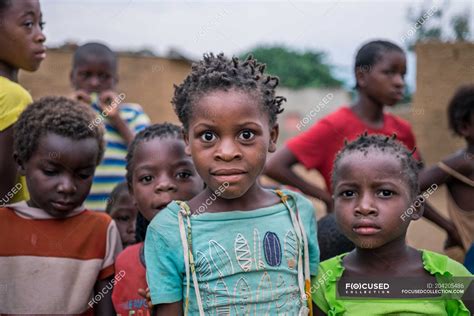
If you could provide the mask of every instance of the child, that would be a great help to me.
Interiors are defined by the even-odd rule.
[[[44,43],[46,39],[42,31],[43,27],[42,15],[39,1],[22,1],[0,0],[0,122],[0,173],[2,177],[0,184],[0,205],[11,203],[27,199],[28,195],[25,180],[17,176],[17,169],[13,157],[13,127],[19,116],[26,106],[32,102],[31,96],[18,82],[18,75],[19,69],[35,72],[46,55]]]
[[[75,90],[73,98],[91,105],[98,115],[94,123],[103,122],[106,127],[105,139],[106,143],[104,158],[101,164],[97,167],[91,191],[86,200],[86,205],[90,210],[105,211],[107,199],[113,188],[119,183],[125,181],[125,157],[127,153],[127,148],[137,132],[149,125],[150,121],[140,105],[136,104],[123,103],[126,96],[123,92],[119,94],[115,91],[118,80],[117,66],[117,57],[107,46],[97,43],[88,43],[77,48],[73,57],[73,67],[70,77],[73,86]]]
[[[61,97],[45,97],[33,103],[21,115],[15,126],[14,156],[21,174],[25,176],[29,189],[30,199],[0,208],[0,232],[10,238],[0,238],[0,273],[5,291],[0,291],[0,314],[69,314],[92,315],[92,307],[97,315],[114,315],[110,288],[114,283],[114,260],[121,248],[120,237],[115,224],[108,215],[91,212],[82,206],[90,188],[95,168],[99,163],[104,152],[103,135],[103,126],[87,127],[95,117],[93,111],[80,103]]]
[[[460,150],[437,164],[437,165],[423,171],[420,175],[420,185],[422,190],[425,190],[434,184],[440,185],[446,184],[448,191],[448,210],[451,221],[446,221],[448,225],[454,226],[453,230],[457,232],[461,242],[456,244],[453,240],[453,235],[448,233],[448,239],[445,247],[446,254],[462,263],[466,252],[470,248],[474,241],[474,199],[472,198],[474,194],[474,85],[467,85],[460,88],[455,94],[448,107],[448,111],[449,125],[455,134],[462,137],[466,140],[467,145],[465,149]]]
[[[320,253],[320,260],[323,261],[331,258],[337,255],[353,250],[355,246],[340,230],[337,225],[334,213],[329,213],[317,221],[317,226],[318,242]]]
[[[386,41],[376,40],[363,45],[357,53],[354,67],[356,82],[359,99],[349,107],[345,106],[325,117],[315,124],[308,130],[288,141],[285,146],[269,159],[266,169],[267,175],[282,183],[296,187],[306,194],[316,197],[326,203],[328,212],[332,212],[332,203],[330,179],[335,155],[342,148],[345,139],[352,140],[364,132],[390,135],[396,133],[399,140],[411,149],[415,147],[415,139],[409,123],[396,116],[384,112],[384,106],[393,106],[402,99],[405,85],[404,78],[406,71],[406,59],[404,51],[396,44]],[[295,163],[301,163],[308,169],[315,169],[319,171],[325,180],[326,190],[313,185],[300,178],[291,168]]]
[[[115,266],[117,270],[126,272],[126,277],[114,287],[112,298],[117,313],[128,315],[132,312],[139,316],[139,311],[144,315],[148,311],[146,301],[138,294],[138,290],[147,288],[145,272],[145,265],[143,248],[147,226],[158,211],[162,209],[173,200],[189,200],[203,190],[204,184],[197,174],[191,159],[185,152],[185,145],[181,128],[173,124],[165,123],[150,126],[138,133],[131,144],[127,157],[127,182],[133,199],[138,207],[139,213],[137,219],[137,238],[138,244],[129,247],[118,256]]]
[[[192,71],[180,86],[176,87],[172,103],[185,131],[186,151],[192,158],[197,171],[206,185],[205,190],[187,202],[174,201],[156,215],[148,227],[145,245],[145,257],[147,265],[147,279],[154,308],[157,315],[206,314],[283,314],[308,313],[309,276],[316,274],[319,260],[314,210],[310,201],[297,193],[265,190],[256,181],[263,169],[267,153],[275,150],[278,135],[277,114],[281,112],[282,97],[274,96],[279,79],[264,74],[264,66],[250,56],[244,62],[235,57],[229,60],[222,54],[216,55],[210,54],[192,67]]]
[[[121,237],[123,248],[125,248],[136,243],[135,232],[136,230],[137,210],[133,202],[126,182],[119,183],[111,193],[107,204],[106,213],[109,214],[116,223]]]
[[[408,151],[401,143],[387,136],[365,134],[343,148],[336,157],[332,179],[336,219],[341,230],[356,246],[355,250],[322,262],[319,268],[318,277],[313,279],[314,300],[319,314],[338,315],[470,315],[462,300],[447,300],[430,298],[424,299],[370,299],[371,295],[367,295],[362,299],[339,298],[336,291],[345,295],[345,287],[342,280],[356,279],[363,283],[377,277],[385,282],[390,279],[408,277],[412,280],[428,280],[428,284],[435,281],[437,277],[461,276],[468,277],[472,275],[461,265],[445,256],[430,251],[414,249],[406,244],[406,234],[410,221],[419,219],[423,212],[423,206],[420,202],[418,176],[419,163],[412,156],[413,152]],[[393,292],[391,297],[396,297],[397,293]]]

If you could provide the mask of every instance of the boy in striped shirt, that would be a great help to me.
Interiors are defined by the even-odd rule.
[[[118,81],[117,64],[117,57],[111,49],[101,43],[87,43],[77,48],[73,57],[73,66],[70,77],[74,90],[73,98],[88,104],[93,108],[97,115],[97,119],[90,123],[91,127],[104,122],[106,128],[105,137],[106,145],[104,158],[101,164],[97,167],[90,193],[85,202],[86,207],[92,210],[105,211],[110,194],[116,185],[124,181],[126,172],[125,167],[126,163],[125,159],[128,145],[133,139],[134,135],[149,125],[150,120],[140,105],[124,102],[127,94],[116,92],[116,85]]]

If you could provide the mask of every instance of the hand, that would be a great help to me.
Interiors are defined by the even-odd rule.
[[[108,117],[113,120],[119,118],[119,103],[117,102],[113,103],[115,99],[116,100],[120,100],[118,95],[115,91],[111,90],[107,90],[102,92],[99,96],[99,102],[98,106],[102,109],[101,110],[106,112]]]
[[[139,290],[138,288],[138,294],[147,300],[146,301],[149,310],[151,310],[153,309],[153,305],[151,301],[151,297],[149,287],[148,289],[148,286],[146,290],[140,288]]]
[[[91,99],[90,95],[85,91],[83,90],[76,90],[78,91],[74,91],[71,95],[70,98],[76,101],[77,101],[90,105],[92,100]]]

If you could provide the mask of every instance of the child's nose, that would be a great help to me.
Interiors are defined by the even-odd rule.
[[[58,186],[57,190],[61,193],[72,194],[76,192],[76,186],[73,180],[69,177],[66,176],[62,178],[61,181]]]
[[[127,227],[127,233],[131,234],[135,233],[136,229],[136,220],[132,220],[134,221],[130,221],[128,226]]]
[[[155,187],[155,191],[156,193],[163,192],[175,191],[177,188],[173,181],[167,178],[160,178]]]
[[[399,87],[403,88],[405,84],[404,78],[403,75],[399,74],[395,74],[394,79],[394,84],[398,87]]]
[[[215,153],[214,158],[220,160],[229,161],[242,158],[242,154],[239,148],[234,142],[233,140],[229,139],[222,139]]]
[[[378,211],[374,204],[374,201],[370,194],[365,194],[363,195],[362,195],[358,202],[355,209],[354,210],[355,215],[358,216],[376,216],[378,215]]]

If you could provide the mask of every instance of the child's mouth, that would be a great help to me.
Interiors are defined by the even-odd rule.
[[[379,232],[381,229],[379,226],[373,223],[358,223],[360,224],[355,224],[353,227],[353,231],[358,234],[361,235],[373,235]]]
[[[236,182],[243,178],[246,172],[242,170],[238,169],[221,169],[211,172],[211,174],[217,181],[222,182]]]

